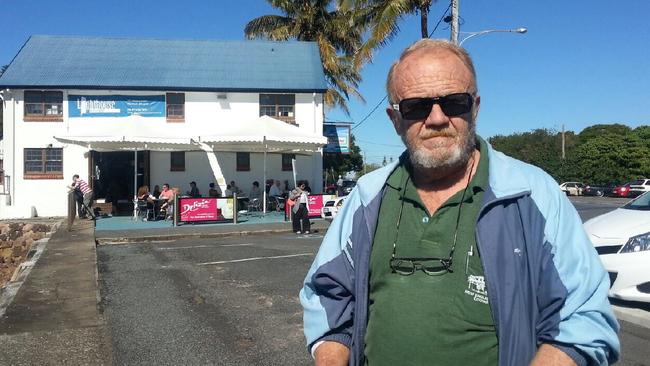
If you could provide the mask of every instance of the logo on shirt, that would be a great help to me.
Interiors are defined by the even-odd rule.
[[[468,287],[464,292],[468,295],[473,297],[473,301],[478,302],[485,304],[488,304],[488,300],[486,284],[483,276],[469,275],[467,279],[468,281]]]

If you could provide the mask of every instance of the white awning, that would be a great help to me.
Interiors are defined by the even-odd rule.
[[[146,137],[136,136],[54,136],[54,138],[60,142],[84,146],[91,150],[102,151],[130,151],[137,150],[168,151],[180,151],[199,150],[190,138],[153,137],[153,136]]]
[[[129,134],[135,132],[133,127],[124,127],[124,135],[114,135],[102,136],[82,135],[54,136],[60,142],[80,145],[96,151],[126,151],[141,150],[164,151],[192,151],[201,150],[196,142],[203,142],[210,146],[214,151],[245,152],[258,152],[308,154],[319,151],[327,142],[327,138],[319,134],[311,132],[297,126],[291,125],[267,116],[263,116],[252,120],[231,122],[226,128],[214,133],[208,131],[205,135],[180,137],[176,136],[159,136],[160,130],[147,131],[140,127],[139,135]]]

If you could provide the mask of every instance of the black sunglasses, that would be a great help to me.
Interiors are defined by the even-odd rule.
[[[400,112],[402,118],[409,120],[415,120],[424,119],[430,114],[434,104],[438,104],[442,110],[444,114],[450,117],[458,116],[467,113],[472,109],[474,98],[470,93],[454,93],[445,96],[437,97],[423,97],[402,99],[398,104],[391,105],[393,109]]]

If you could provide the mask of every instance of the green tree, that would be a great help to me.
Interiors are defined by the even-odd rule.
[[[267,0],[267,2],[280,11],[283,15],[265,15],[251,20],[244,29],[245,34],[249,39],[262,38],[279,41],[294,39],[300,41],[312,41],[318,43],[321,59],[329,88],[325,95],[325,104],[330,107],[339,106],[349,115],[347,102],[352,95],[363,101],[362,97],[358,90],[358,86],[361,79],[359,69],[354,61],[354,56],[362,44],[363,33],[365,29],[362,12],[356,9],[339,9],[335,7],[334,0]]]
[[[597,124],[586,128],[581,131],[578,136],[582,142],[586,142],[593,138],[595,138],[604,135],[614,135],[625,136],[631,133],[632,131],[629,127],[621,124]]]
[[[404,16],[412,14],[419,14],[420,18],[420,29],[422,38],[429,38],[428,19],[431,7],[436,0],[339,0],[339,3],[343,9],[356,8],[364,15],[362,19],[365,24],[370,26],[371,31],[368,39],[359,51],[356,61],[360,64],[372,60],[372,52],[376,49],[384,46],[397,35],[400,29],[398,23]]]
[[[356,144],[354,135],[350,134],[350,154],[332,153],[327,153],[323,155],[323,169],[328,172],[332,172],[336,178],[339,174],[343,176],[349,171],[360,172],[363,168],[363,159],[360,148]]]

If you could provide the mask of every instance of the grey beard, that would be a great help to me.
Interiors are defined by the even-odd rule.
[[[445,159],[439,159],[428,154],[425,149],[419,149],[409,144],[404,135],[401,136],[403,142],[406,146],[409,152],[409,159],[414,168],[418,170],[428,170],[432,169],[439,170],[448,170],[464,166],[469,160],[476,147],[475,123],[471,123],[466,139],[460,141],[460,146],[452,151],[451,155]]]

